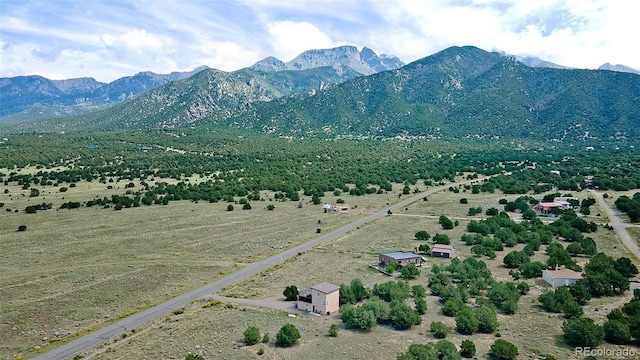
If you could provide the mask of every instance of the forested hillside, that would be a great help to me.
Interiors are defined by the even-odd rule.
[[[402,135],[455,138],[529,138],[541,140],[640,139],[640,109],[635,105],[640,99],[640,75],[603,71],[532,68],[510,59],[472,47],[450,49],[407,65],[401,69],[350,80],[344,84],[310,96],[302,96],[291,99],[280,99],[253,107],[225,121],[236,126],[284,134],[317,134],[321,136],[360,135],[387,137]]]

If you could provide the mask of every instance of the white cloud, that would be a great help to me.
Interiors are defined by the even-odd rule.
[[[129,29],[126,33],[118,35],[104,34],[101,38],[102,42],[109,48],[123,48],[140,53],[147,51],[161,51],[171,45],[171,40],[161,36],[147,33],[146,29]]]
[[[271,38],[271,48],[276,52],[275,56],[285,61],[290,60],[304,51],[311,49],[315,49],[330,48],[336,45],[327,34],[323,32],[316,26],[307,22],[280,21],[267,24],[267,30]]]
[[[230,71],[236,70],[240,68],[249,66],[261,59],[258,53],[244,48],[236,43],[229,41],[222,42],[208,42],[197,45],[197,49],[192,49],[199,52],[198,57],[191,60],[186,68],[182,70],[191,70],[198,66],[205,65],[219,70]]]
[[[502,50],[511,54],[535,56],[567,66],[594,68],[605,62],[617,63],[640,68],[640,58],[635,53],[636,36],[640,33],[640,23],[634,18],[640,11],[640,2],[600,0],[434,0],[426,1],[404,0],[328,0],[311,5],[306,1],[230,0],[209,2],[197,1],[187,3],[164,0],[147,1],[137,0],[74,2],[67,0],[36,2],[5,0],[0,13],[0,57],[2,61],[0,76],[14,76],[29,73],[63,74],[70,77],[91,76],[104,81],[146,70],[160,72],[190,70],[201,65],[229,71],[250,65],[267,56],[275,56],[286,61],[309,49],[328,48],[345,44],[370,47],[377,52],[395,55],[407,63],[454,45],[474,45],[487,50]]]

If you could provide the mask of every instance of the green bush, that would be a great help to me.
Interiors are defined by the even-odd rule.
[[[605,335],[603,327],[596,324],[591,318],[580,317],[578,318],[574,318],[564,322],[562,326],[565,341],[568,345],[576,347],[596,347],[603,342]]]
[[[299,295],[299,291],[297,287],[298,286],[292,285],[288,286],[287,286],[283,292],[286,301],[293,301],[297,300],[297,296]]]
[[[260,341],[261,335],[260,337],[260,332],[258,328],[254,326],[249,326],[244,332],[244,338],[245,344],[249,346],[252,345],[256,344]]]
[[[186,360],[204,360],[204,357],[202,355],[196,354],[188,354],[185,359]]]
[[[474,343],[470,340],[463,340],[461,344],[461,348],[460,353],[462,357],[467,358],[472,358],[476,353],[476,348]]]
[[[430,326],[430,332],[432,332],[436,338],[440,339],[444,339],[450,333],[450,329],[448,326],[441,322],[432,322]]]
[[[519,353],[517,347],[511,343],[505,340],[501,339],[497,339],[494,343],[490,348],[490,354],[498,359],[505,360],[511,360],[515,359]]]
[[[338,335],[338,326],[335,324],[333,324],[329,327],[328,334],[331,337],[337,337]]]
[[[294,345],[301,336],[297,328],[292,324],[288,323],[283,325],[279,331],[276,335],[276,345],[282,347],[289,347]]]

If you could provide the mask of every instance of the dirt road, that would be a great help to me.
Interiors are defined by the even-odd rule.
[[[613,227],[614,230],[623,243],[630,251],[635,256],[640,259],[640,250],[637,243],[630,235],[625,228],[629,227],[636,226],[631,224],[625,223],[617,214],[604,200],[603,196],[598,192],[593,190],[589,190],[596,198],[600,207],[604,210],[607,215],[609,219],[609,225]]]
[[[306,243],[293,247],[271,257],[249,265],[237,271],[196,289],[141,312],[130,316],[98,330],[33,358],[37,360],[61,360],[98,345],[103,342],[120,335],[130,330],[182,307],[196,300],[206,297],[211,297],[211,294],[232,284],[243,280],[292,257],[317,245],[340,236],[364,224],[381,217],[386,216],[389,210],[393,211],[404,207],[429,195],[446,189],[450,187],[482,180],[474,179],[440,186],[401,201],[375,213],[359,219],[334,231],[318,237]]]

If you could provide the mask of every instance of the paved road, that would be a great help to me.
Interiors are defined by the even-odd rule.
[[[329,240],[340,236],[368,222],[387,215],[388,210],[395,211],[436,192],[441,191],[449,187],[478,181],[478,178],[473,180],[463,181],[434,188],[399,202],[375,213],[359,219],[347,225],[305,243],[286,250],[269,258],[250,264],[235,272],[208,284],[141,312],[130,316],[98,330],[33,358],[37,360],[61,360],[98,345],[106,340],[120,335],[130,330],[182,307],[196,300],[207,296],[232,284],[243,280],[313,247]]]
[[[635,256],[640,259],[640,250],[637,243],[630,235],[627,231],[626,228],[634,225],[632,225],[624,222],[616,213],[604,200],[602,194],[594,190],[589,190],[596,198],[600,207],[603,208],[606,214],[609,219],[609,225],[613,227],[614,230],[623,243],[630,251]]]

